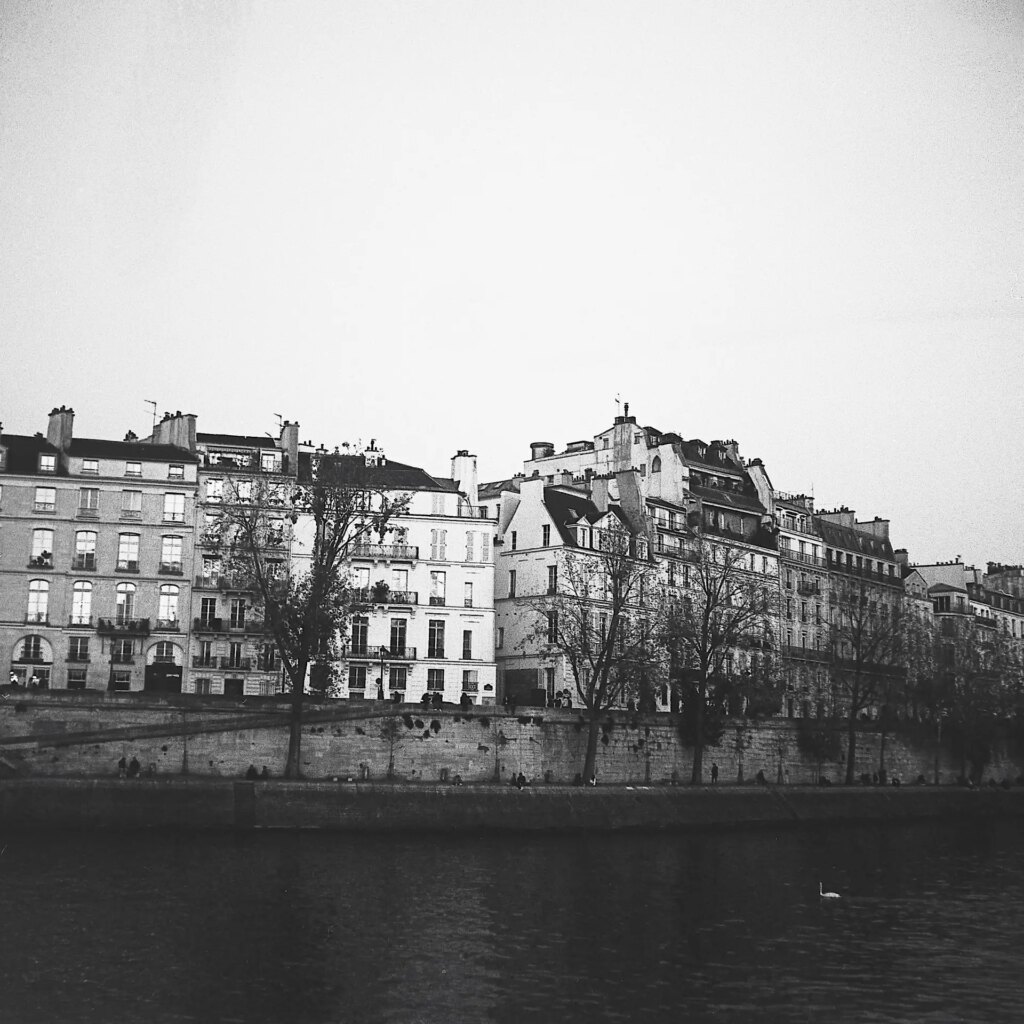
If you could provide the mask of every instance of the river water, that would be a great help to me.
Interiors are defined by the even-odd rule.
[[[321,833],[5,833],[0,856],[0,1020],[8,1024],[83,1022],[437,1022],[615,1021],[1024,1022],[1024,821],[841,827],[672,835],[351,836]],[[837,902],[818,899],[818,881],[843,895]]]

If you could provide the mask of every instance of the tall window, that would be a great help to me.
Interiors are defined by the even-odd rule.
[[[471,693],[477,692],[479,683],[478,676],[478,670],[474,669],[470,669],[462,671],[462,688],[464,692]]]
[[[51,454],[41,454],[39,457],[39,471],[43,473],[54,473],[56,469],[56,456]]]
[[[52,567],[53,561],[53,543],[54,531],[49,529],[34,529],[33,535],[31,555],[29,563],[30,567]]]
[[[463,630],[462,656],[463,660],[472,660],[473,656],[472,652],[473,640],[472,630]]]
[[[183,539],[179,536],[163,536],[162,541],[161,560],[160,571],[168,573],[182,573],[182,561]]]
[[[350,690],[364,691],[366,687],[367,667],[364,665],[351,665],[349,668],[348,685]]]
[[[510,550],[517,550],[517,531],[511,531],[510,538]]]
[[[121,519],[142,519],[142,491],[138,490],[127,490],[122,490],[121,503]]]
[[[115,663],[132,663],[134,659],[134,640],[130,639],[115,639],[111,645],[111,661]]]
[[[556,610],[549,610],[547,613],[547,642],[553,644],[557,642],[558,634],[558,614]]]
[[[89,638],[84,636],[72,636],[69,641],[69,648],[68,661],[81,662],[89,661]]]
[[[160,586],[158,610],[158,621],[160,625],[165,626],[176,625],[178,620],[179,587],[171,585]]]
[[[184,464],[170,464],[168,468],[168,479],[173,480],[184,480]]]
[[[212,597],[205,597],[201,599],[201,609],[200,619],[201,623],[208,626],[217,619],[216,611],[217,599]]]
[[[445,620],[428,620],[428,658],[444,658],[445,642]]]
[[[443,606],[446,602],[446,573],[442,571],[430,571],[430,596],[429,601],[430,605]]]
[[[446,560],[446,537],[447,531],[442,529],[431,529],[431,559],[436,560]]]
[[[91,621],[91,613],[92,583],[80,580],[74,584],[72,592],[72,604],[71,625],[89,625]]]
[[[509,573],[509,592],[508,596],[512,598],[516,596],[516,571],[512,569]]]
[[[475,531],[466,531],[466,561],[470,562],[475,560]]]
[[[444,669],[431,668],[427,670],[427,689],[430,691],[444,691]]]
[[[354,655],[365,655],[367,651],[368,631],[368,618],[365,616],[353,616],[351,624],[351,653]]]
[[[403,618],[392,618],[390,624],[390,649],[393,655],[400,656],[399,652],[404,652],[407,645],[407,620]]]
[[[394,569],[392,572],[392,580],[391,587],[392,591],[398,592],[404,594],[408,592],[409,586],[409,575],[408,570],[402,569]]]
[[[140,535],[136,534],[122,533],[119,537],[118,555],[116,568],[120,570],[137,572],[139,568],[139,555]]]
[[[97,459],[83,459],[81,472],[84,474],[93,475],[98,475],[99,471],[99,464]]]
[[[56,508],[56,489],[52,487],[36,487],[33,510],[36,512],[54,512]]]
[[[75,552],[73,565],[74,569],[95,569],[96,563],[96,557],[97,533],[93,531],[76,531]]]
[[[464,585],[464,607],[473,607],[473,582],[466,582]]]
[[[239,642],[230,642],[229,646],[228,665],[225,667],[238,669],[243,667],[242,650],[242,644]]]
[[[222,501],[223,495],[223,480],[219,478],[214,479],[208,479],[206,482],[206,500],[210,502],[218,502]]]
[[[47,623],[49,583],[44,580],[30,580],[29,585],[27,616],[27,621],[35,623]]]
[[[252,480],[240,480],[235,482],[234,486],[235,498],[237,502],[246,503],[251,500],[252,488]]]
[[[445,494],[435,493],[432,496],[432,513],[435,515],[445,515]]]
[[[550,525],[546,524],[542,526],[542,546],[550,546]]]
[[[84,487],[80,489],[79,511],[79,515],[97,516],[99,511],[99,489],[91,487]]]
[[[174,664],[175,660],[175,647],[172,642],[163,641],[156,644],[154,650],[154,663]]]
[[[557,591],[557,565],[551,565],[547,567],[547,594],[555,594]]]
[[[230,607],[230,626],[233,628],[242,628],[245,626],[246,612],[246,600],[243,598],[236,598],[231,600]]]
[[[116,588],[116,620],[118,624],[124,624],[134,618],[136,589],[134,584],[128,583],[119,583]]]
[[[482,532],[481,537],[482,542],[481,549],[481,561],[485,562],[489,562],[491,557],[491,536],[489,532]]]
[[[390,667],[390,690],[406,691],[407,686],[408,670],[406,666],[395,665]]]
[[[163,517],[165,522],[185,522],[185,494],[169,492],[164,495],[164,515]]]

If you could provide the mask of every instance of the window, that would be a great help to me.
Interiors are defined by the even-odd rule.
[[[130,477],[142,477],[142,464],[138,461],[128,461],[126,463],[125,474],[123,475]]]
[[[473,607],[473,582],[466,582],[464,585],[464,607]]]
[[[547,613],[547,641],[550,645],[556,643],[558,638],[558,612],[550,609]]]
[[[496,645],[498,649],[502,649],[504,646],[504,627],[498,627],[497,632],[497,643]]]
[[[231,600],[229,618],[231,628],[239,629],[245,627],[246,609],[246,602],[244,598],[236,598]]]
[[[246,503],[251,500],[252,488],[252,480],[240,480],[235,482],[234,488],[236,501]]]
[[[84,690],[86,686],[87,671],[84,669],[69,669],[67,675],[67,688],[70,690]]]
[[[427,670],[427,689],[430,691],[444,691],[444,669],[432,668]]]
[[[237,669],[243,667],[242,646],[241,642],[231,642],[229,645],[229,652],[227,660],[227,665],[224,667]]]
[[[550,525],[542,525],[542,546],[550,546]]]
[[[164,515],[163,517],[165,522],[185,522],[185,495],[182,493],[166,493],[164,500]]]
[[[115,663],[132,663],[134,659],[134,640],[130,639],[115,639],[111,645],[111,661]]]
[[[517,550],[517,531],[511,531],[510,536],[510,550]]]
[[[472,630],[463,630],[462,656],[463,660],[473,660],[472,648],[473,644],[472,643],[473,637]]]
[[[77,531],[75,537],[75,553],[73,561],[73,569],[81,569],[94,570],[96,566],[96,557],[97,533],[93,531]]]
[[[41,454],[39,457],[39,471],[43,473],[54,473],[56,470],[56,456],[51,454]]]
[[[390,651],[393,656],[403,656],[407,645],[407,620],[403,618],[395,618],[390,620]]]
[[[89,637],[75,636],[70,638],[69,643],[69,648],[68,661],[85,662],[89,661]]]
[[[477,692],[479,687],[478,676],[478,670],[472,669],[462,671],[462,691],[468,693],[473,693]]]
[[[170,464],[168,468],[168,479],[173,480],[184,480],[184,464]]]
[[[194,692],[198,695],[208,695],[213,692],[211,679],[206,677],[204,677],[195,679],[195,688]]]
[[[445,620],[428,620],[428,658],[444,658],[445,638]]]
[[[408,671],[407,666],[390,666],[390,689],[393,691],[405,691],[407,687]]]
[[[486,562],[490,562],[491,555],[490,552],[491,536],[489,532],[483,532],[481,535],[481,561]]]
[[[348,672],[348,681],[349,689],[362,691],[366,689],[367,667],[364,665],[350,665]]]
[[[56,505],[56,489],[52,487],[36,487],[35,491],[34,510],[36,512],[51,513],[55,511]]]
[[[370,585],[370,571],[369,567],[357,567],[352,572],[352,580],[354,588],[358,590],[367,590]]]
[[[431,532],[431,559],[436,560],[446,560],[446,530],[434,529]]]
[[[175,664],[175,648],[174,644],[163,640],[155,645],[153,658],[154,663],[163,664]]]
[[[44,580],[30,580],[27,613],[27,621],[33,623],[46,623],[48,619],[48,601],[49,583]]]
[[[218,478],[216,479],[210,479],[206,481],[206,500],[209,502],[221,502],[223,497],[223,480]]]
[[[516,595],[516,571],[512,569],[509,573],[509,591],[508,596],[513,599]]]
[[[466,561],[470,562],[475,560],[475,531],[466,531]]]
[[[53,561],[53,531],[49,529],[34,529],[33,536],[31,554],[29,561],[29,567],[52,567]]]
[[[260,464],[263,472],[279,472],[281,464],[279,453],[262,453]]]
[[[432,513],[435,515],[445,515],[445,495],[436,493],[432,495]]]
[[[131,688],[131,675],[130,671],[116,670],[112,674],[111,687],[116,692],[128,692]],[[204,692],[199,690],[197,685],[197,692]],[[205,682],[209,683],[209,679]]]
[[[442,571],[430,571],[430,588],[429,603],[433,606],[443,606],[446,602],[446,573]]]
[[[80,491],[79,507],[78,512],[79,516],[96,517],[99,513],[99,488],[83,487]]]
[[[394,569],[392,572],[392,591],[398,592],[404,594],[408,593],[408,570],[402,569]]]
[[[364,616],[354,616],[351,623],[351,654],[365,656],[367,652],[368,626],[368,617]]]
[[[162,539],[160,573],[182,574],[182,557],[183,539],[179,536],[166,535]]]
[[[173,628],[177,627],[178,617],[179,587],[171,585],[160,586],[158,610],[158,627]]]
[[[122,626],[134,618],[136,585],[128,583],[121,583],[116,586],[116,622]]]
[[[196,657],[195,664],[198,667],[213,667],[215,663],[213,652],[213,645],[211,641],[205,640],[199,642],[199,653]]]
[[[550,696],[554,694],[555,678],[555,670],[551,667],[544,668],[544,686],[546,693]]]
[[[91,609],[92,583],[85,581],[78,581],[73,585],[72,596],[72,602],[71,625],[89,625],[91,621]]]
[[[122,490],[121,513],[121,519],[142,519],[142,491],[136,490]]]
[[[119,537],[118,555],[116,566],[117,570],[139,572],[139,557],[140,535],[127,533],[121,533]]]
[[[551,565],[547,567],[547,592],[549,595],[557,593],[557,565]]]
[[[94,475],[98,475],[99,471],[99,464],[97,459],[83,459],[81,472],[84,474]]]

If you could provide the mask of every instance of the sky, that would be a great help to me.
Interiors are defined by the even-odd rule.
[[[197,0],[0,0],[0,419],[8,433],[44,431],[51,406],[73,405],[78,436],[148,434],[153,408],[197,413],[201,432],[276,433],[279,416],[301,422],[301,439],[330,445],[376,438],[391,458],[446,476],[457,448],[477,453],[481,480],[519,472],[533,440],[564,444],[603,431],[626,401],[639,422],[694,439],[736,438],[744,458],[762,457],[775,487],[892,520],[891,538],[915,560],[1024,561],[1024,7],[1014,0],[951,2],[533,0],[296,0],[204,3]]]

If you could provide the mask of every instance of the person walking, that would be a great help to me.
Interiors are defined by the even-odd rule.
[[[719,770],[718,766],[716,762],[712,762],[711,769],[711,781],[713,785],[717,784],[719,775]]]

